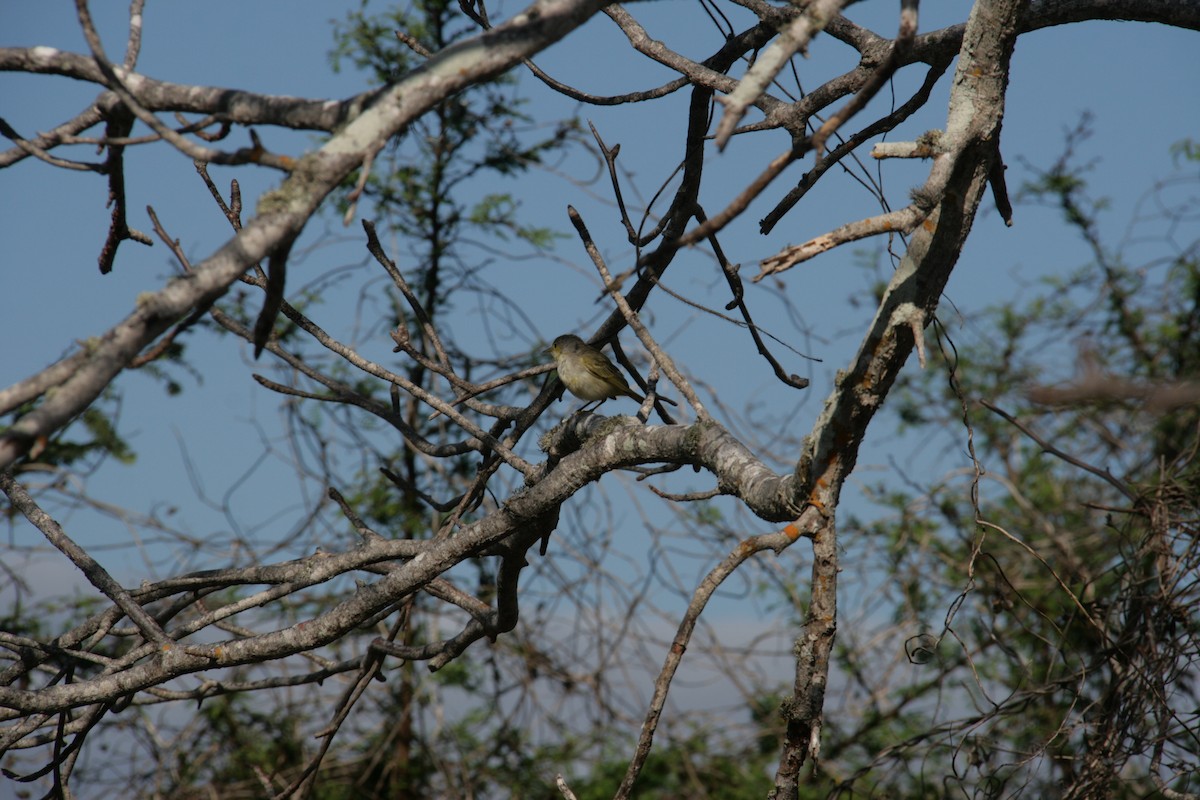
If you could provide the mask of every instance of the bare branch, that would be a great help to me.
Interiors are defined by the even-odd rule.
[[[136,354],[187,312],[220,296],[245,269],[275,251],[281,242],[294,238],[321,202],[370,152],[420,114],[469,83],[498,74],[520,60],[554,42],[585,21],[603,4],[598,0],[548,0],[539,4],[537,14],[523,14],[483,35],[454,44],[387,91],[377,102],[334,135],[321,149],[298,162],[294,172],[279,189],[259,201],[259,213],[237,236],[184,278],[178,279],[159,291],[143,295],[136,311],[102,337],[83,363],[53,396],[16,421],[0,439],[0,469],[6,469],[41,437],[65,425],[91,403]]]
[[[803,52],[811,39],[825,27],[830,19],[838,15],[847,0],[814,0],[805,6],[801,12],[780,34],[778,38],[762,53],[739,83],[736,89],[721,100],[726,109],[714,135],[718,149],[723,149],[750,105],[762,95],[784,66],[797,52]]]

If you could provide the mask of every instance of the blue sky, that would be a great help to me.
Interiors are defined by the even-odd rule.
[[[1022,37],[1018,43],[1004,129],[1004,150],[1013,184],[1021,180],[1020,157],[1044,165],[1061,147],[1062,133],[1086,111],[1094,113],[1096,135],[1084,146],[1084,158],[1096,158],[1095,189],[1112,197],[1115,220],[1154,179],[1170,172],[1168,145],[1198,130],[1200,97],[1190,77],[1200,73],[1200,53],[1192,33],[1139,24],[1093,23],[1045,30]],[[0,377],[5,383],[56,357],[71,339],[92,334],[126,313],[131,295],[171,269],[165,249],[124,245],[115,273],[102,277],[91,267],[107,227],[104,181],[96,176],[60,171],[30,159],[0,174],[12,202],[1,222],[10,265],[24,264],[22,293],[5,292],[0,310],[6,322],[24,330],[43,310],[37,299],[69,277],[73,297],[55,296],[57,336],[40,336],[4,361]],[[364,88],[362,76],[328,70],[329,20],[341,12],[337,4],[311,2],[182,4],[150,2],[139,70],[156,78],[314,97],[341,97]],[[213,251],[227,231],[186,160],[164,145],[130,154],[132,224],[149,229],[143,206],[151,203],[195,257]],[[1005,231],[986,215],[977,225],[951,289],[990,296],[1014,265],[1035,265],[1050,255],[1042,242],[1058,228],[1054,215],[1020,208],[1015,229]],[[803,206],[769,238],[755,235],[756,221],[777,194],[768,192],[727,235],[749,274],[757,259],[871,210],[863,193],[844,182],[831,181],[825,197]],[[538,60],[554,73],[595,93],[626,91],[660,81],[666,71],[637,55],[625,56],[598,72],[579,50],[604,50],[621,44],[610,22],[598,18],[568,46],[560,45]],[[622,142],[621,163],[633,171],[644,194],[653,191],[672,165],[679,132],[674,124],[646,126],[639,107],[583,110],[610,142]],[[43,129],[60,121],[95,93],[92,87],[52,77],[1,74],[6,119],[23,131]],[[4,45],[44,44],[86,52],[70,3],[8,4],[0,11]],[[756,173],[766,158],[784,147],[782,137],[747,139],[745,146],[713,159],[706,201],[718,209],[742,176]],[[564,230],[566,203],[580,207],[597,237],[617,254],[621,238],[611,230],[612,216],[565,187],[525,198],[527,208]],[[798,304],[813,293],[825,301],[803,310],[817,324],[848,258],[841,252],[783,282]],[[688,37],[669,26],[681,0],[633,6],[651,33],[673,44]],[[96,12],[110,55],[123,51],[124,6],[97,4]],[[892,201],[899,202],[926,166],[889,164],[885,174]],[[214,170],[214,175],[237,176],[248,199],[277,181],[269,170]],[[819,38],[803,67],[813,66],[810,89],[826,71],[824,55],[835,52],[844,66],[843,46]],[[916,133],[944,122],[943,88],[908,130]],[[285,152],[310,145],[307,135],[264,129],[268,146]],[[890,28],[890,4],[864,3],[852,8],[852,17],[874,16],[881,33]],[[533,108],[552,116],[576,110],[576,105],[540,92]],[[921,22],[924,31],[941,23],[927,8]],[[711,42],[714,33],[706,27],[693,37]],[[548,320],[546,334],[559,330]]]
[[[1104,224],[1120,231],[1138,197],[1173,169],[1168,146],[1200,131],[1200,51],[1195,34],[1152,25],[1092,23],[1042,31],[1020,38],[1014,59],[1002,144],[1012,190],[1027,176],[1022,160],[1045,167],[1060,153],[1064,132],[1090,111],[1095,135],[1081,146],[1080,160],[1094,161],[1093,192],[1113,199]],[[94,496],[144,512],[164,497],[179,507],[171,518],[198,537],[244,525],[266,542],[287,534],[289,516],[302,504],[287,464],[258,465],[262,439],[278,437],[277,399],[249,379],[256,368],[243,345],[200,335],[189,344],[203,382],[184,377],[184,396],[168,400],[157,383],[139,374],[125,374],[123,430],[140,456],[133,467],[111,465],[90,479]],[[139,292],[159,286],[175,269],[167,248],[124,243],[114,273],[100,276],[95,261],[108,227],[105,181],[93,175],[61,171],[31,159],[0,173],[3,194],[0,335],[8,344],[0,361],[0,386],[21,379],[66,353],[75,341],[101,333],[129,313]],[[779,389],[743,333],[663,296],[647,314],[653,330],[733,410],[757,401],[776,411],[794,407],[794,433],[804,434],[873,311],[845,302],[869,280],[845,247],[749,291],[760,322],[821,364],[777,352],[787,369],[810,376],[813,385],[802,394]],[[155,78],[302,96],[340,98],[367,88],[365,76],[329,70],[330,21],[358,3],[260,2],[152,3],[148,3],[140,71]],[[1018,207],[1014,228],[1004,228],[987,199],[946,295],[966,313],[1021,292],[1019,282],[1085,264],[1087,255],[1053,210]],[[163,144],[129,153],[130,224],[149,232],[148,203],[195,260],[226,242],[230,232],[187,159]],[[551,120],[574,112],[595,122],[608,144],[622,143],[621,162],[631,175],[627,191],[650,196],[678,161],[683,93],[647,116],[645,108],[585,108],[547,93],[525,76],[531,113]],[[798,164],[721,237],[724,248],[752,276],[759,259],[877,209],[858,185],[832,175],[767,238],[757,235],[757,220],[806,168]],[[494,269],[512,269],[542,339],[595,322],[597,282],[575,238],[560,242],[556,260],[499,264]],[[625,47],[609,21],[601,17],[536,61],[553,74],[597,95],[646,88],[670,76]],[[523,210],[540,223],[567,232],[566,205],[577,206],[612,263],[624,269],[631,255],[602,181],[587,191],[552,175],[529,177]],[[0,74],[0,114],[19,131],[29,133],[64,121],[96,94],[95,88],[53,77]],[[87,52],[70,3],[5,3],[0,9],[0,45],[45,45]],[[311,224],[292,264],[292,289],[331,269],[364,260],[360,231],[327,216]],[[782,134],[740,139],[711,161],[703,200],[712,214],[787,143]],[[682,0],[630,6],[654,36],[705,55],[716,41],[712,29],[679,30]],[[709,257],[698,252],[683,254],[668,276],[672,288],[719,309],[725,298]],[[131,528],[80,508],[61,518],[72,533],[95,545],[128,542]],[[879,419],[858,467],[862,478],[876,475],[911,445],[893,436]],[[850,64],[840,44],[820,38],[800,68],[807,88]],[[124,51],[125,4],[94,4],[110,58]],[[925,164],[884,164],[885,187],[894,206],[924,178]],[[267,169],[214,170],[219,186],[237,176],[248,206],[279,178]],[[944,124],[947,76],[926,109],[894,138],[909,138]],[[894,3],[855,4],[850,15],[885,34],[894,30]],[[308,135],[260,128],[269,149],[297,154],[316,141]],[[923,31],[955,20],[942,15],[966,4],[926,4]],[[125,581],[158,574],[135,559],[112,565]],[[195,480],[213,497],[229,496],[230,516],[195,500]],[[778,298],[790,301],[811,336],[801,336],[783,317]],[[358,343],[373,358],[390,360],[391,342],[375,339]],[[562,167],[572,177],[590,177],[589,159],[576,156]],[[919,77],[916,71],[897,76],[897,97]],[[479,329],[469,309],[454,325]],[[78,148],[75,158],[95,158],[93,150]],[[871,109],[891,101],[886,90]]]

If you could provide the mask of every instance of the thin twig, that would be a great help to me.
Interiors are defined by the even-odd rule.
[[[700,420],[711,420],[711,416],[703,405],[687,380],[675,365],[673,360],[654,340],[628,301],[613,284],[611,274],[605,262],[580,215],[573,207],[568,206],[568,215],[601,277],[605,286],[628,324],[635,332],[654,360],[693,408]]]
[[[852,99],[843,107],[829,117],[813,135],[811,141],[812,146],[819,156],[824,152],[824,146],[829,137],[851,117],[861,111],[891,77],[899,66],[902,57],[910,50],[917,30],[918,8],[918,0],[901,0],[901,18],[897,36],[884,62],[878,66]]]
[[[1066,453],[1053,445],[1014,417],[988,401],[980,399],[980,404],[1007,421],[1039,445],[1046,452],[1074,466],[1098,477],[1110,484],[1124,495],[1129,501],[1137,502],[1139,498],[1136,492],[1106,469],[1102,469]]]
[[[10,471],[0,472],[0,488],[9,498],[12,503],[34,526],[38,528],[52,545],[66,556],[94,586],[117,605],[138,628],[147,640],[165,648],[174,645],[174,640],[164,632],[159,625],[100,564],[70,538],[56,521],[47,514],[15,479]]]

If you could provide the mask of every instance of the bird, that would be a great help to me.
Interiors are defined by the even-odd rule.
[[[634,391],[608,357],[573,334],[562,334],[544,351],[554,357],[559,378],[569,391],[579,399],[600,402],[622,396],[627,396],[641,404],[646,398]]]

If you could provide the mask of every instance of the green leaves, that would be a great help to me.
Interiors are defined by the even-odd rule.
[[[1087,164],[1076,164],[1075,148],[1086,136],[1086,120],[1069,138],[1064,156],[1025,184],[1022,198],[1061,210],[1064,222],[1089,249],[1090,263],[1053,274],[1033,286],[1034,296],[984,309],[965,326],[941,337],[929,370],[902,374],[890,409],[923,444],[940,437],[965,469],[920,480],[909,475],[901,492],[883,483],[870,491],[887,516],[868,526],[848,525],[852,539],[869,541],[896,597],[897,623],[903,628],[929,631],[940,657],[922,665],[936,674],[931,683],[894,687],[885,704],[898,709],[923,698],[945,707],[973,703],[980,715],[961,727],[963,752],[979,746],[967,770],[922,748],[915,730],[906,756],[897,728],[874,744],[893,775],[903,775],[918,761],[925,774],[954,774],[971,782],[1019,779],[1027,788],[1109,787],[1118,775],[1145,772],[1159,735],[1169,748],[1190,749],[1188,734],[1157,734],[1140,722],[1148,717],[1191,719],[1195,690],[1177,678],[1200,664],[1194,636],[1198,591],[1172,577],[1197,570],[1194,540],[1200,529],[1200,412],[1193,401],[1168,405],[1157,392],[1195,385],[1200,378],[1200,274],[1197,242],[1172,223],[1191,214],[1196,175],[1180,175],[1158,185],[1190,187],[1180,194],[1151,194],[1145,206],[1158,211],[1137,216],[1122,240],[1112,234],[1106,201],[1088,196]],[[1046,754],[1049,771],[1038,775],[1011,766]],[[839,654],[852,674],[863,674],[867,658],[847,650]],[[1021,426],[982,408],[981,400],[1000,408]],[[1078,774],[1058,764],[1104,764]],[[846,735],[860,743],[869,719]]]

